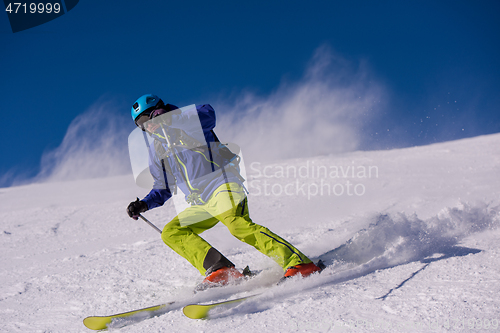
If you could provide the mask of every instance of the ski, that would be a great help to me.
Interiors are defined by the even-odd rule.
[[[122,327],[140,321],[157,316],[158,316],[175,309],[169,307],[176,302],[169,302],[162,304],[158,305],[122,313],[106,316],[91,316],[87,317],[83,320],[83,324],[88,328],[94,330],[101,330],[106,329],[112,327]]]
[[[174,310],[180,309],[183,305],[179,305],[175,307],[171,306],[176,302],[170,302],[158,305],[122,313],[105,316],[90,316],[85,318],[83,322],[86,327],[93,330],[101,330],[111,328],[117,328],[129,325],[154,317],[161,315]],[[247,265],[243,270],[242,274],[245,276],[245,280],[248,280],[256,276],[260,271],[252,272]],[[196,293],[203,290],[203,289],[198,288],[193,291]]]
[[[230,300],[224,301],[208,304],[190,304],[183,307],[183,312],[185,316],[191,319],[208,319],[210,311],[216,308],[225,307],[231,305],[235,305],[241,302],[260,295],[260,294],[253,295]]]

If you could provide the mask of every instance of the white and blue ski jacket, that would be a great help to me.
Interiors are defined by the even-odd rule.
[[[162,130],[157,128],[154,133],[146,134],[154,138],[150,145],[149,169],[154,181],[153,189],[149,193],[142,201],[146,202],[149,209],[161,206],[172,196],[172,192],[179,188],[185,195],[187,201],[192,204],[203,204],[208,200],[214,190],[225,183],[234,182],[241,185],[243,181],[236,166],[239,157],[234,154],[224,145],[219,142],[213,130],[216,124],[215,110],[208,104],[194,106],[182,112],[178,109],[171,112],[171,124],[164,128],[171,144],[170,148]]]

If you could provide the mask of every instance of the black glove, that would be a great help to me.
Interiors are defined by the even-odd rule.
[[[148,206],[145,202],[141,201],[140,201],[138,197],[136,201],[130,203],[127,208],[127,212],[129,216],[135,220],[138,220],[139,214],[148,210]]]

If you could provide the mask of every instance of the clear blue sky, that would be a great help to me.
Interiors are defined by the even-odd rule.
[[[153,92],[180,106],[195,103],[212,103],[208,98],[222,93],[229,94],[247,89],[266,95],[275,90],[283,79],[299,79],[315,50],[325,44],[350,62],[366,61],[373,75],[390,91],[391,99],[384,113],[371,130],[375,132],[395,125],[405,129],[379,142],[366,141],[363,148],[368,149],[407,145],[417,145],[485,134],[500,132],[500,1],[490,1],[186,1],[100,1],[82,0],[74,9],[59,18],[40,26],[15,34],[11,32],[6,13],[0,14],[1,68],[1,111],[4,122],[1,132],[0,175],[8,173],[29,177],[37,174],[42,155],[59,145],[71,121],[99,100],[113,100],[128,117],[131,103],[143,93]],[[424,124],[415,125],[421,119],[428,119]],[[438,126],[446,122],[446,131]]]

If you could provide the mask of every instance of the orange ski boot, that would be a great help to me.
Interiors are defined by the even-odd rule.
[[[317,265],[312,262],[310,263],[305,264],[301,264],[294,266],[288,267],[284,275],[280,281],[280,283],[291,277],[298,275],[303,276],[301,277],[306,277],[316,272],[320,272],[324,268],[324,264],[320,261]]]
[[[243,279],[244,275],[237,270],[236,268],[232,267],[223,267],[211,273],[205,278],[201,284],[197,286],[196,290],[201,291],[199,290],[204,290],[209,288],[223,286]]]

